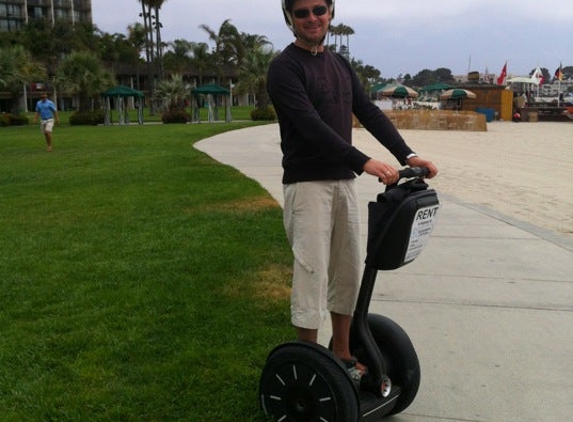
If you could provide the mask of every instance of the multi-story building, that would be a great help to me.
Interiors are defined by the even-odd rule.
[[[53,25],[58,21],[67,21],[73,24],[80,23],[93,24],[91,0],[0,0],[0,32],[15,31],[34,20],[45,20]],[[37,83],[24,88],[24,92],[20,101],[21,105],[21,109],[27,111],[41,92],[34,89]],[[12,94],[8,92],[0,92],[0,110],[9,110],[11,102]]]
[[[53,24],[58,20],[66,20],[75,23],[92,23],[92,13],[91,0],[0,0],[0,31],[11,31],[20,29],[22,26],[35,19],[45,19],[49,21]]]

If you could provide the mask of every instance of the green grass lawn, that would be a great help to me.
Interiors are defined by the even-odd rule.
[[[281,209],[260,185],[192,148],[195,141],[220,132],[243,127],[253,123],[87,127],[56,126],[54,133],[54,152],[47,153],[38,126],[0,128],[0,367],[0,422],[52,421],[163,421],[232,422],[264,421],[258,406],[258,379],[267,354],[277,344],[294,337],[289,321],[289,291],[291,256],[283,231]]]

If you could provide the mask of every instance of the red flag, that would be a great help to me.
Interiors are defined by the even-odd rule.
[[[499,85],[503,85],[504,82],[507,75],[507,62],[506,62],[502,69],[500,76],[497,79],[497,84]]]

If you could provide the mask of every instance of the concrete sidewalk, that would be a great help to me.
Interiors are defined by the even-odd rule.
[[[573,241],[471,204],[465,204],[452,197],[440,197],[442,206],[437,227],[424,251],[416,261],[395,271],[380,272],[370,308],[371,312],[386,315],[398,322],[408,333],[416,347],[422,369],[422,381],[418,395],[410,407],[390,420],[401,422],[444,421],[475,422],[565,422],[572,419],[573,410]],[[282,206],[281,157],[278,124],[225,133],[197,143],[195,147],[223,163],[236,168],[249,177],[258,181]],[[373,177],[364,176],[357,179],[362,211],[364,251],[366,242],[366,206],[383,188]],[[325,343],[331,334],[327,323],[321,335],[321,342]]]

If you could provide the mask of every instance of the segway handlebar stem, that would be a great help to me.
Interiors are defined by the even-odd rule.
[[[379,348],[368,326],[368,312],[378,271],[382,269],[386,270],[394,269],[411,261],[414,257],[404,260],[404,254],[409,247],[411,241],[410,233],[418,207],[437,206],[437,198],[434,200],[426,183],[415,179],[421,179],[429,174],[429,169],[421,167],[409,167],[398,170],[399,178],[397,183],[386,187],[386,192],[377,196],[377,206],[372,209],[374,218],[379,209],[381,214],[379,219],[373,218],[369,215],[369,242],[373,241],[372,246],[373,250],[368,252],[360,289],[353,318],[353,335],[356,336],[357,344],[361,344],[367,356],[367,363],[371,376],[375,380],[375,384],[384,377],[388,370]],[[401,179],[412,179],[411,183],[397,184]],[[387,262],[379,262],[379,256],[392,258]],[[399,202],[394,203],[388,200],[387,195]],[[398,248],[396,253],[388,248]],[[391,193],[398,192],[397,196]],[[411,202],[405,199],[412,198]],[[374,257],[371,261],[370,254]]]

